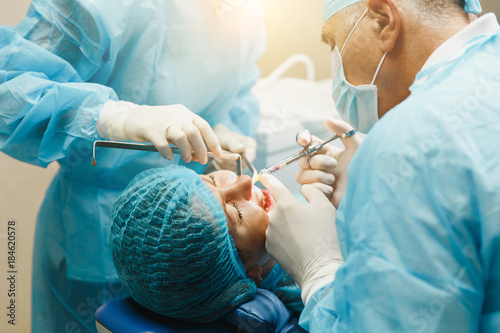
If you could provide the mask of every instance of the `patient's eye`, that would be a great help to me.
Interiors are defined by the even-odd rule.
[[[230,203],[230,205],[232,205],[236,210],[238,214],[238,219],[241,224],[243,221],[243,216],[242,211],[239,206],[235,203]]]
[[[217,187],[217,184],[215,180],[215,176],[214,178],[213,174],[210,174],[208,175],[212,181],[215,187],[216,185]]]

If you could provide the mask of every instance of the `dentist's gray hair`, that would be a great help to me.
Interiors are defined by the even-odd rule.
[[[439,1],[433,0],[395,0],[396,4],[401,4],[400,10],[418,14],[423,22],[430,25],[437,25],[442,22],[443,17],[452,17],[459,16],[467,17],[467,14],[464,9],[465,5],[465,0],[443,0]],[[342,17],[344,18],[346,30],[350,32],[367,7],[367,0],[362,0],[347,7],[340,11]]]

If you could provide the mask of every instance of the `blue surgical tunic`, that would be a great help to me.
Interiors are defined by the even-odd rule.
[[[298,317],[304,308],[301,296],[301,290],[297,283],[276,263],[268,275],[262,282],[259,287],[273,292],[282,301],[285,306]]]
[[[492,13],[476,24],[484,24],[486,19],[493,28],[493,32],[472,36],[453,54],[422,70],[417,76],[409,97],[383,117],[374,127],[355,155],[348,169],[348,186],[338,210],[336,222],[345,262],[338,271],[334,282],[317,291],[307,303],[301,318],[301,325],[311,332],[500,332],[500,28]]]
[[[256,64],[265,47],[261,0],[231,1],[211,0],[34,0],[26,17],[16,28],[0,27],[0,150],[18,160],[43,167],[55,161],[60,165],[60,170],[48,190],[37,220],[35,240],[33,278],[33,330],[37,332],[80,332],[95,331],[94,312],[100,304],[124,295],[105,242],[111,206],[131,179],[138,173],[146,169],[163,166],[168,162],[155,153],[97,149],[97,167],[91,167],[93,141],[100,139],[96,126],[100,111],[108,100],[121,100],[150,105],[182,104],[214,125],[222,123],[232,130],[245,135],[253,135],[259,121],[258,102],[250,91],[260,74]],[[178,156],[172,163],[179,163]]]

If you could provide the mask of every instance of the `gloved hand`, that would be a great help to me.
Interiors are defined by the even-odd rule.
[[[155,106],[139,105],[128,102],[122,102],[108,101],[101,112],[97,125],[98,132],[101,137],[113,140],[130,140],[138,142],[151,142],[158,150],[165,159],[173,160],[173,152],[169,145],[170,142],[179,148],[182,159],[186,162],[191,162],[193,150],[198,161],[203,164],[207,164],[207,149],[205,145],[217,156],[221,156],[222,152],[218,139],[209,124],[203,119],[182,105]]]
[[[223,124],[217,124],[213,129],[221,145],[222,149],[233,153],[244,154],[251,163],[256,159],[257,143],[254,139],[234,132],[230,130]],[[208,173],[218,170],[235,170],[235,162],[216,158],[211,160],[205,172]]]
[[[213,128],[223,150],[229,151],[229,152],[241,154],[245,154],[247,158],[250,162],[254,161],[256,157],[257,146],[257,142],[252,138],[239,134],[229,130],[226,126],[222,124],[218,124]]]
[[[298,283],[302,290],[302,297],[304,304],[314,292],[327,284],[332,282],[338,269],[343,262],[335,225],[336,210],[322,192],[310,185],[303,186],[301,191],[309,204],[302,203],[278,180],[273,175],[263,175],[261,179],[262,184],[267,188],[276,201],[276,205],[270,215],[269,226],[266,232],[266,248],[268,252],[291,277]]]
[[[352,158],[363,141],[359,134],[357,133],[347,138],[341,139],[345,149],[341,149],[329,144],[324,146],[322,150],[308,160],[311,171],[307,165],[308,156],[299,160],[299,166],[303,169],[296,173],[296,180],[303,185],[308,184],[314,186],[325,194],[337,209],[344,194],[347,184],[347,169]],[[324,121],[326,128],[333,133],[344,133],[354,129],[347,123],[338,119],[327,117]],[[319,141],[319,139],[314,137],[312,141]]]

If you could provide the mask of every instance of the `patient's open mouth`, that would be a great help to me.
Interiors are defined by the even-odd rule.
[[[272,210],[275,205],[275,201],[271,194],[266,190],[265,189],[261,189],[255,186],[253,188],[253,196],[254,200],[258,200],[253,202],[257,203],[266,213],[268,213]]]
[[[263,208],[264,210],[269,213],[272,208],[274,207],[275,203],[275,201],[267,190],[263,189],[262,191],[263,195],[263,203],[264,201]]]

